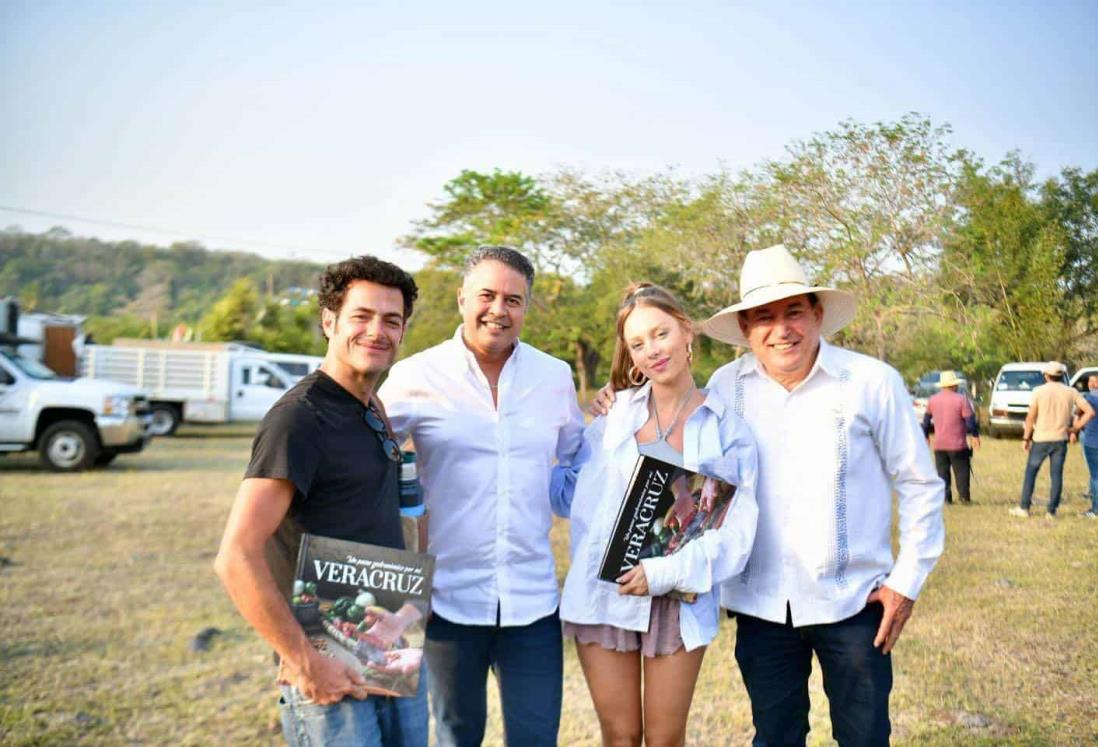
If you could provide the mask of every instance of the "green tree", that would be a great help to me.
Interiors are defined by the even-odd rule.
[[[244,341],[249,340],[260,309],[260,301],[258,292],[253,281],[246,278],[236,281],[226,294],[216,302],[207,314],[203,316],[198,325],[202,339],[212,341]]]
[[[536,241],[549,204],[549,197],[534,178],[518,172],[504,172],[497,169],[490,174],[466,170],[443,187],[445,198],[440,202],[429,205],[430,217],[416,224],[415,232],[404,240],[405,244],[428,255],[436,266],[447,268],[460,267],[468,253],[479,244],[507,244],[536,255]]]
[[[1059,281],[1067,252],[1067,240],[1063,229],[1033,197],[1032,166],[1012,156],[987,171],[976,165],[967,166],[957,200],[964,214],[948,244],[941,265],[940,286],[949,301],[948,314],[956,319],[961,334],[1001,352],[1008,360],[1037,360],[1068,357],[1069,338],[1065,335],[1065,285]]]
[[[319,328],[319,307],[315,297],[296,305],[272,300],[267,302],[257,316],[247,339],[268,351],[317,355],[324,356],[328,347]]]
[[[1064,169],[1058,178],[1047,180],[1040,189],[1040,203],[1043,211],[1063,232],[1065,243],[1059,278],[1065,304],[1064,320],[1068,327],[1064,334],[1074,344],[1085,344],[1098,335],[1098,169],[1085,174],[1077,168]]]
[[[869,125],[846,121],[837,130],[819,134],[789,146],[789,159],[767,163],[764,200],[786,243],[814,270],[817,280],[842,285],[859,296],[859,317],[844,334],[844,340],[885,360],[890,356],[890,339],[915,316],[933,312],[933,283],[942,246],[956,217],[954,191],[967,161],[966,153],[948,148],[949,127],[910,113],[898,122]]]

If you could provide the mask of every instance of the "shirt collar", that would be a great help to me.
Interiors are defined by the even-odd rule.
[[[351,401],[360,407],[364,409],[368,406],[344,387],[322,369],[319,368],[315,370],[315,385],[330,395]]]
[[[650,380],[638,387],[622,391],[618,395],[625,407],[621,412],[612,411],[613,417],[608,417],[606,435],[607,443],[615,446],[634,436],[636,432],[648,417],[648,402],[652,386]],[[698,409],[707,408],[718,418],[724,415],[725,403],[712,391],[703,390],[706,394],[705,399]],[[697,410],[690,417],[695,417]]]
[[[479,368],[474,353],[468,348],[463,339],[462,334],[463,324],[459,324],[452,338],[451,337],[456,354],[459,354],[469,367]],[[517,339],[511,354],[508,359],[508,362],[513,362],[517,365],[524,343]]]

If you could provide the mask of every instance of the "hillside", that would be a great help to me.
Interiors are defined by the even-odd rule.
[[[73,237],[61,228],[38,234],[7,231],[0,234],[0,296],[18,297],[24,309],[97,316],[124,316],[158,319],[160,323],[195,322],[239,279],[250,278],[258,288],[278,294],[292,287],[314,287],[323,265],[304,261],[274,260],[243,252],[211,251],[195,243],[177,243],[167,248],[128,242],[106,242],[91,238]]]

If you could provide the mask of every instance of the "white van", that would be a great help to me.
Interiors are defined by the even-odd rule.
[[[1085,393],[1089,391],[1088,386],[1088,380],[1091,375],[1098,375],[1098,365],[1088,365],[1079,369],[1072,377],[1069,384],[1081,393]]]
[[[1023,432],[1025,420],[1034,389],[1044,383],[1044,377],[1042,372],[1045,362],[1017,362],[1003,365],[997,375],[990,395],[989,412],[989,436],[998,437],[1003,435]]]

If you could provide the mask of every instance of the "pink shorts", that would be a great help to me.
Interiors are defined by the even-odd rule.
[[[596,644],[607,650],[622,652],[640,651],[643,657],[650,657],[669,655],[684,647],[680,631],[679,615],[680,601],[664,596],[652,599],[648,631],[642,632],[628,630],[607,624],[590,624],[563,622],[562,629],[565,637],[572,638],[581,644]]]

